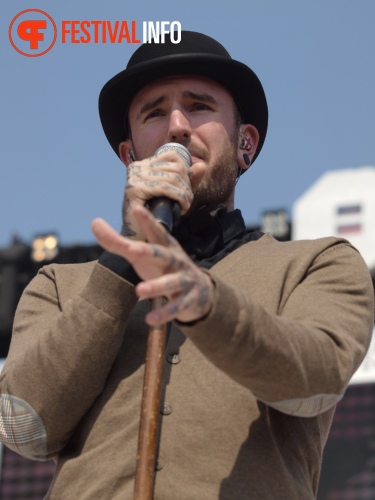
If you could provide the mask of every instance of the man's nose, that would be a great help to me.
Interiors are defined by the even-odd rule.
[[[191,126],[189,121],[186,115],[179,109],[174,109],[170,115],[170,119],[168,135],[171,142],[179,142],[183,144],[188,139],[190,139],[191,135]]]

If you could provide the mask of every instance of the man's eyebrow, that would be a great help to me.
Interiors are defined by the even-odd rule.
[[[214,104],[217,104],[218,102],[212,95],[204,93],[195,93],[191,91],[186,91],[184,92],[183,93],[183,97],[197,100]]]
[[[186,99],[192,99],[213,104],[218,104],[218,102],[212,95],[205,93],[197,93],[190,91],[184,91],[182,95]],[[137,118],[140,118],[144,114],[158,106],[167,100],[167,96],[163,95],[153,100],[149,101],[142,105],[142,106],[138,114],[137,113]]]
[[[166,100],[166,95],[165,97],[164,95],[159,97],[154,100],[146,102],[141,108],[138,114],[137,113],[137,118],[138,118],[145,113],[146,113],[151,110],[155,107],[161,104]]]

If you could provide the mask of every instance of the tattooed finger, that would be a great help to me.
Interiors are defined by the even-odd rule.
[[[181,273],[172,274],[168,274],[156,279],[143,282],[137,285],[136,290],[137,295],[141,298],[154,298],[160,296],[165,296],[173,299],[177,295],[182,293],[187,294],[196,283],[196,280]]]

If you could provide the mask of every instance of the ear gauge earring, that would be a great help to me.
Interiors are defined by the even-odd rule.
[[[243,156],[244,161],[247,166],[248,166],[252,163],[251,162],[250,158],[248,154],[244,153]]]

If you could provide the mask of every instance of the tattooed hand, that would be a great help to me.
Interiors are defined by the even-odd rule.
[[[108,251],[121,256],[131,263],[137,273],[143,281],[136,286],[136,293],[141,298],[166,297],[167,303],[161,308],[151,311],[146,317],[146,322],[150,325],[156,325],[177,319],[182,322],[191,322],[202,318],[209,313],[213,303],[214,291],[214,286],[209,276],[194,264],[178,243],[151,214],[148,210],[138,205],[134,210],[134,218],[148,241],[137,241],[121,236],[102,219],[95,219],[92,224],[92,229],[100,245]]]
[[[152,198],[164,196],[179,203],[181,208],[181,214],[186,213],[189,208],[193,198],[189,176],[189,169],[185,164],[177,153],[172,151],[168,151],[157,156],[140,161],[136,161],[130,164],[127,168],[127,180],[123,205],[123,227],[121,232],[123,235],[136,240],[145,240],[145,235],[140,226],[134,214],[134,208],[140,205],[143,206]]]

